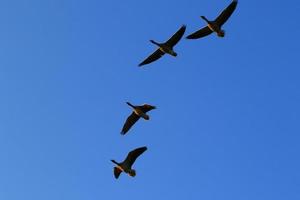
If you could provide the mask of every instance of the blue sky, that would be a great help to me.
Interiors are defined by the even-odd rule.
[[[230,0],[188,1],[97,1],[59,0],[47,1],[31,0],[25,1],[11,0],[0,2],[0,93],[0,199],[9,200],[98,199],[147,199],[263,200],[300,199],[299,120],[300,83],[299,76],[300,28],[298,24],[300,3],[296,1],[240,1],[236,11],[225,25],[226,38],[218,38],[214,35],[196,41],[182,40],[175,48],[178,58],[167,56],[141,69],[136,66],[156,48],[148,40],[164,41],[183,24],[187,25],[186,35],[206,24],[198,17],[205,14],[210,20],[229,4]],[[134,179],[123,174],[118,180],[113,179],[111,159],[121,161],[131,149],[146,145],[149,149],[138,159],[134,166],[138,174]],[[151,121],[139,121],[126,136],[121,136],[120,131],[126,118],[131,111],[125,101],[135,104],[149,103],[159,107],[150,113]]]

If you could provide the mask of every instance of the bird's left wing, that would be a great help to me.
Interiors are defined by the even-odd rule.
[[[212,32],[209,28],[208,26],[205,27],[191,34],[186,37],[188,39],[196,39],[204,37],[212,33]]]
[[[140,68],[142,65],[148,64],[156,60],[157,60],[165,54],[158,48],[157,50],[148,57],[141,63],[139,64]]]
[[[123,126],[121,133],[123,135],[125,135],[134,124],[138,121],[140,117],[133,112],[131,114],[126,120],[125,124]]]
[[[117,180],[118,178],[122,172],[122,170],[117,167],[114,167],[114,175]]]

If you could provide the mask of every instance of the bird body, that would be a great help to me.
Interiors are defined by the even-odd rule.
[[[145,119],[145,120],[149,120],[150,119],[149,115],[148,115],[144,112],[143,111],[142,107],[145,106],[149,105],[147,104],[145,104],[141,106],[135,106],[128,102],[126,102],[127,104],[133,108],[133,112],[139,117],[141,117]]]
[[[141,154],[147,150],[147,147],[143,146],[145,147],[142,147],[135,149],[128,153],[127,157],[126,158],[123,162],[119,163],[114,160],[110,160],[116,165],[114,168],[114,175],[117,180],[118,178],[122,172],[124,172],[128,174],[128,175],[132,177],[136,176],[136,170],[132,169],[132,166],[136,160]]]
[[[212,21],[208,20],[205,16],[201,16],[202,19],[206,21],[207,25],[207,26],[187,36],[187,39],[196,39],[204,37],[214,32],[217,33],[217,36],[222,37],[226,36],[225,35],[225,31],[223,29],[222,31],[222,26],[229,18],[232,14],[236,8],[238,0],[233,0],[230,5],[226,7],[216,19]]]
[[[217,33],[217,36],[222,37],[226,36],[225,35],[225,31],[221,29],[221,27],[217,25],[218,24],[211,22],[213,23],[210,23],[207,25],[210,30]]]
[[[127,119],[124,125],[123,126],[121,133],[122,135],[126,134],[129,130],[141,117],[146,120],[149,120],[150,118],[150,116],[146,114],[149,111],[153,109],[156,109],[156,107],[148,104],[144,104],[140,106],[136,106],[131,104],[130,102],[126,102],[131,108],[132,106],[133,111],[129,117]]]
[[[134,113],[140,117],[141,117],[146,120],[149,120],[150,119],[149,115],[148,115],[141,110],[142,109],[137,108],[135,110],[134,108]]]
[[[177,55],[177,54],[173,49],[173,47],[171,47],[168,45],[164,43],[158,43],[153,40],[150,40],[150,42],[158,46],[160,51],[166,54],[168,54],[176,57]]]
[[[160,48],[160,50],[164,53],[168,54],[175,57],[177,56],[177,53],[172,49],[174,48],[170,48],[170,47],[166,45],[162,45]]]
[[[116,174],[119,174],[123,172],[127,173],[129,176],[134,177],[136,175],[136,171],[124,163],[117,163],[116,161],[112,160],[111,161],[115,164],[117,165],[114,168],[114,172],[115,176],[120,176]]]
[[[212,32],[216,32],[219,37],[224,37],[225,35],[225,31],[221,29],[221,27],[217,22],[213,21],[209,21],[205,16],[201,16],[202,20],[203,19],[207,22],[207,26]]]
[[[150,40],[150,42],[158,46],[158,49],[144,60],[144,61],[139,64],[139,66],[142,66],[148,64],[157,60],[165,54],[167,54],[171,55],[175,57],[177,56],[177,54],[173,49],[173,48],[179,41],[182,37],[186,29],[186,27],[184,24],[172,37],[165,42],[164,43],[160,43],[153,41],[155,40]]]

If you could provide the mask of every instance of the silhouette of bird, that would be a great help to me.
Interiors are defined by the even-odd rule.
[[[145,120],[149,120],[151,118],[146,113],[151,110],[156,109],[156,107],[148,104],[144,104],[141,106],[135,106],[128,102],[126,102],[129,106],[133,108],[133,112],[131,114],[127,119],[124,125],[123,126],[121,133],[123,135],[125,135],[129,130],[141,117],[145,119]]]
[[[124,172],[128,174],[129,176],[134,177],[136,176],[136,170],[132,169],[132,166],[136,160],[141,154],[147,150],[147,147],[143,146],[145,147],[142,147],[135,149],[128,153],[127,157],[126,158],[123,162],[119,163],[114,160],[112,160],[110,161],[117,165],[114,168],[114,175],[117,180],[118,178],[122,172]]]
[[[158,46],[159,48],[142,62],[138,65],[141,66],[142,66],[150,63],[157,60],[165,54],[169,54],[175,57],[177,56],[177,54],[173,49],[173,47],[177,44],[184,34],[186,27],[184,24],[173,36],[164,43],[160,43],[153,41],[155,40],[150,40],[150,42]]]
[[[226,31],[222,30],[222,26],[229,18],[232,14],[236,8],[238,2],[237,0],[233,0],[229,6],[225,9],[222,12],[214,21],[209,21],[205,16],[201,16],[201,18],[207,22],[207,26],[193,33],[186,37],[188,39],[198,39],[206,36],[212,33],[212,32],[216,32],[218,37],[223,37],[225,36],[225,32]]]

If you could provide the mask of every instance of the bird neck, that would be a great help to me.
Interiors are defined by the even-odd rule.
[[[130,107],[135,108],[135,106],[133,106],[130,102],[126,102]]]
[[[150,42],[160,47],[161,45],[161,44],[154,41],[155,40],[150,40]]]
[[[119,163],[114,160],[112,160],[110,161],[117,165],[121,165]]]
[[[208,23],[210,23],[210,21],[204,16],[202,16],[200,17]]]

